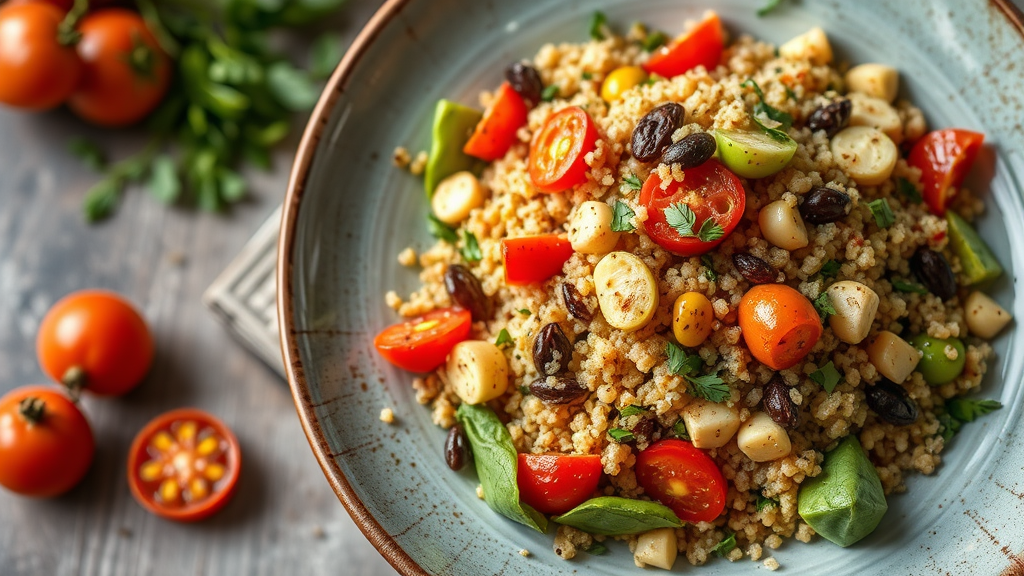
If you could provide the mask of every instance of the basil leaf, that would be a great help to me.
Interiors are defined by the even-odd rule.
[[[478,477],[483,489],[485,501],[495,511],[512,520],[543,533],[547,530],[547,519],[531,507],[521,503],[517,479],[518,456],[509,432],[491,409],[485,406],[478,406],[463,403],[457,410],[456,417],[464,427],[472,451]]]
[[[995,410],[1002,408],[1002,404],[995,400],[986,399],[980,400],[965,398],[954,398],[946,402],[945,407],[949,414],[954,418],[964,423],[973,422],[976,418],[990,413]]]
[[[656,50],[667,43],[669,39],[667,35],[660,31],[656,31],[647,35],[641,43],[643,50],[647,52],[652,52]]]
[[[765,5],[758,9],[757,14],[759,17],[763,17],[767,15],[774,10],[780,5],[782,0],[768,0]]]
[[[929,293],[927,289],[918,284],[897,279],[892,279],[890,282],[894,290],[904,293],[914,293],[922,295],[926,295]]]
[[[175,202],[180,195],[181,185],[174,160],[169,156],[165,154],[154,158],[150,171],[150,179],[147,187],[152,194],[161,201],[168,204]]]
[[[676,437],[681,440],[685,440],[689,441],[691,439],[685,424],[685,421],[681,418],[677,420],[673,426],[673,431]]]
[[[813,304],[823,322],[830,316],[836,314],[837,312],[827,292],[823,292],[814,300]]]
[[[756,511],[761,512],[769,508],[778,507],[779,501],[775,499],[764,496],[759,490],[756,496]]]
[[[617,497],[597,497],[589,500],[566,513],[552,519],[557,523],[574,527],[592,534],[613,536],[637,534],[659,528],[677,528],[683,525],[677,516],[667,507],[654,502]]]

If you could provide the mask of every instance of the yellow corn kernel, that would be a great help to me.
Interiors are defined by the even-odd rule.
[[[209,494],[209,485],[203,478],[193,478],[189,484],[189,491],[187,494],[186,499],[191,502],[199,501],[205,499]]]
[[[161,500],[168,503],[175,502],[178,500],[180,493],[180,486],[176,480],[172,479],[166,479],[160,486],[158,490],[158,494]]]
[[[147,482],[151,482],[161,478],[163,475],[163,469],[164,467],[162,463],[154,460],[144,463],[139,470],[139,475],[141,479]]]
[[[204,457],[212,454],[219,448],[220,444],[219,437],[211,435],[201,440],[196,449],[196,455]]]
[[[676,339],[682,346],[691,347],[701,346],[710,334],[715,318],[713,306],[708,298],[701,293],[693,292],[688,292],[679,296],[674,305],[673,330]]]
[[[216,482],[223,478],[226,472],[225,466],[217,463],[208,464],[203,471],[203,474],[209,481]]]
[[[160,453],[166,453],[174,446],[175,442],[174,438],[166,431],[160,431],[151,438],[150,446]]]
[[[647,80],[647,74],[642,68],[635,66],[624,66],[612,71],[605,79],[601,88],[601,95],[602,99],[609,103],[621,99],[623,93],[632,88],[641,84]]]
[[[180,424],[177,430],[176,435],[179,443],[188,445],[195,439],[198,429],[197,423],[193,421],[185,421]]]

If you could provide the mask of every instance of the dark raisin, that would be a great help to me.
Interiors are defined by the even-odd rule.
[[[650,162],[660,157],[665,149],[671,144],[671,137],[674,131],[679,128],[683,120],[685,112],[681,105],[669,102],[654,109],[647,114],[639,121],[632,134],[631,142],[632,154],[638,160],[644,162]]]
[[[588,393],[588,389],[579,383],[574,375],[566,374],[542,377],[530,384],[530,392],[546,404],[571,404],[584,400]]]
[[[592,321],[593,315],[588,305],[584,302],[583,297],[577,289],[572,285],[567,283],[562,285],[562,290],[563,298],[567,311],[574,317],[584,322]]]
[[[868,405],[880,418],[894,425],[900,426],[909,425],[915,422],[918,418],[919,413],[917,404],[909,396],[903,387],[887,379],[883,379],[876,384],[867,388],[866,393],[866,400]]]
[[[467,267],[457,264],[450,264],[444,275],[444,283],[447,291],[453,301],[460,306],[470,311],[474,321],[484,321],[490,319],[492,312],[491,300],[485,293],[479,280]]]
[[[677,165],[684,170],[701,165],[713,156],[717,148],[716,139],[708,133],[700,132],[686,136],[681,140],[668,146],[661,158],[661,163],[668,165]]]
[[[526,100],[533,105],[540,103],[542,98],[542,93],[544,88],[542,80],[538,71],[534,68],[520,62],[515,62],[508,66],[505,71],[505,76],[512,88]]]
[[[808,118],[808,127],[813,131],[824,130],[827,136],[831,138],[840,131],[848,124],[852,110],[852,104],[850,100],[846,99],[840,99],[822,106],[813,111]]]
[[[792,429],[797,427],[799,423],[799,411],[791,399],[788,388],[780,376],[775,375],[764,388],[762,401],[765,412],[777,423],[784,427]]]
[[[955,277],[948,262],[940,253],[926,248],[921,248],[910,258],[910,269],[929,291],[943,300],[947,300],[956,294],[957,285]]]
[[[449,431],[446,437],[444,448],[444,455],[447,465],[453,470],[457,471],[463,468],[468,461],[471,455],[468,441],[463,428],[460,424],[455,424]]]
[[[801,215],[805,221],[815,225],[825,224],[835,222],[845,217],[849,212],[851,199],[849,195],[841,191],[826,187],[814,187],[805,198],[799,209]]]
[[[776,282],[777,276],[777,272],[766,262],[762,259],[747,253],[735,253],[732,257],[733,264],[743,277],[753,284],[763,284]]]
[[[644,440],[645,441],[649,441],[655,429],[655,423],[653,418],[645,417],[641,417],[635,426],[633,426],[631,430],[635,438]]]
[[[542,375],[550,376],[563,372],[567,369],[572,356],[572,346],[560,327],[557,323],[550,323],[541,328],[536,337],[533,344],[533,358],[536,369]]]

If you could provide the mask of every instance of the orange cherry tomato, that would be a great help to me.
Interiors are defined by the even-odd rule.
[[[763,284],[751,287],[743,296],[739,305],[739,325],[748,348],[753,356],[759,361],[775,370],[782,370],[794,366],[808,354],[822,335],[822,322],[812,303],[797,290],[783,284]]]
[[[186,408],[170,411],[158,416],[146,425],[135,438],[129,452],[127,470],[129,487],[137,502],[151,513],[169,519],[184,522],[201,520],[220,510],[232,498],[240,473],[241,455],[238,441],[230,429],[217,418],[201,410]]]
[[[564,264],[574,252],[569,241],[564,235],[552,234],[506,239],[502,239],[502,257],[507,285],[525,285],[543,281],[561,272]]]
[[[62,45],[58,40],[58,27],[64,16],[64,11],[51,4],[40,2],[0,5],[0,102],[12,106],[33,110],[42,110],[52,108],[66,101],[82,77],[83,66],[73,46]]]
[[[39,362],[45,372],[52,378],[74,389],[83,388],[99,395],[122,395],[135,388],[148,372],[154,355],[153,339],[143,318],[130,303],[110,291],[86,290],[73,293],[58,301],[45,315],[38,331],[36,345]]]
[[[35,497],[51,497],[64,493],[79,483],[86,473],[93,459],[95,448],[93,433],[86,419],[76,404],[57,388],[46,386],[25,386],[11,391],[0,399],[0,485],[19,494]]]
[[[596,148],[598,133],[594,123],[586,111],[577,106],[570,106],[550,116],[534,137],[530,147],[528,166],[531,180],[535,187],[544,192],[560,192],[586,182],[586,174],[588,167],[584,157]]]
[[[688,32],[667,45],[657,49],[643,66],[647,72],[669,78],[682,74],[698,66],[703,66],[710,71],[718,65],[724,48],[724,32],[718,15],[709,10],[704,19]]]
[[[53,5],[62,11],[62,13],[67,13],[73,6],[75,0],[8,0],[7,4],[8,6],[20,4],[35,3],[43,3]],[[95,2],[90,2],[90,6],[95,6]]]
[[[522,454],[518,454],[517,483],[522,501],[544,514],[562,514],[574,508],[591,497],[597,488],[603,469],[599,455],[539,454]]]
[[[378,334],[374,341],[377,351],[387,360],[398,367],[413,372],[429,372],[441,365],[456,344],[468,338],[472,322],[470,311],[459,308],[447,308],[436,310],[416,318],[390,326]]]
[[[928,133],[916,142],[908,157],[909,164],[920,169],[922,173],[923,197],[930,210],[937,215],[944,215],[949,201],[956,195],[963,180],[973,163],[984,140],[983,134],[961,129],[944,129]]]
[[[648,209],[648,218],[643,224],[645,231],[660,246],[680,256],[692,256],[706,253],[723,242],[734,230],[742,218],[745,208],[745,192],[740,179],[717,160],[711,159],[702,164],[684,171],[685,176],[682,182],[672,181],[666,190],[661,188],[662,182],[656,171],[651,173],[641,190],[639,202]],[[694,236],[684,237],[669,224],[664,211],[678,203],[686,204],[695,215]],[[712,218],[723,230],[722,236],[717,239],[708,241],[701,240],[697,235],[702,224]]]
[[[727,486],[719,468],[712,459],[689,442],[675,439],[666,439],[654,443],[637,456],[635,472],[638,481],[647,495],[672,509],[681,521],[692,523],[711,521],[721,515],[725,507]]]
[[[77,45],[77,51],[86,68],[83,79],[68,101],[69,107],[81,118],[100,126],[125,126],[139,121],[156,108],[166,94],[171,78],[170,58],[165,54],[139,14],[122,8],[108,8],[90,14],[81,20],[78,29],[82,36]]]
[[[463,148],[464,153],[489,162],[503,157],[515,142],[518,129],[527,123],[528,108],[525,101],[511,86],[509,82],[504,82],[499,89],[493,101],[476,127],[474,132]]]

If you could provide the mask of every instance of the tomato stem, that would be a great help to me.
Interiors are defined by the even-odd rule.
[[[77,26],[81,18],[85,15],[89,8],[89,0],[74,0],[74,4],[58,27],[57,41],[63,46],[72,46],[78,42],[81,38],[81,33],[77,30]]]
[[[67,388],[72,401],[76,403],[78,402],[81,392],[87,385],[88,378],[84,369],[81,366],[73,365],[66,370],[61,379],[61,383]]]
[[[41,422],[45,415],[45,403],[41,398],[29,396],[23,399],[19,404],[19,413],[24,419],[33,424],[37,424]]]

